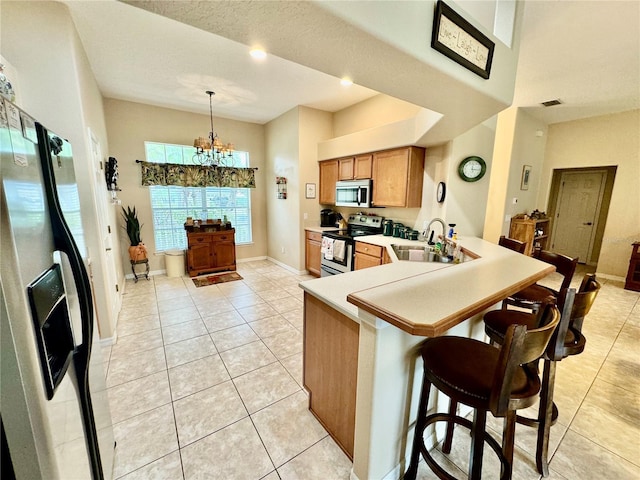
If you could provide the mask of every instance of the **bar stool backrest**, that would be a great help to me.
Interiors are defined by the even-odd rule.
[[[547,358],[553,361],[559,361],[568,356],[583,352],[585,340],[581,332],[584,318],[589,312],[601,287],[594,274],[586,274],[577,292],[572,288],[561,291],[558,300],[558,306],[561,310],[561,319],[555,334],[550,343],[546,353]],[[569,337],[574,339],[572,343],[568,342]],[[572,335],[568,335],[570,329]]]
[[[494,375],[490,403],[491,412],[497,417],[504,417],[508,411],[515,409],[511,398],[513,378],[520,367],[533,362],[542,356],[549,343],[560,320],[560,312],[554,304],[547,304],[541,318],[541,327],[529,330],[523,325],[509,325],[500,352],[498,364]]]
[[[534,257],[544,262],[554,265],[556,268],[556,272],[563,276],[563,280],[558,292],[560,292],[565,289],[569,288],[573,276],[575,272],[576,266],[578,261],[578,257],[573,258],[560,254],[544,250],[535,252]]]
[[[527,244],[518,240],[506,237],[504,235],[499,237],[499,245],[519,253],[524,254]]]

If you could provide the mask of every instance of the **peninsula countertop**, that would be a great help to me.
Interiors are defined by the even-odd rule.
[[[364,310],[412,335],[432,337],[443,334],[450,328],[497,303],[503,299],[553,272],[553,266],[475,237],[462,237],[457,240],[465,250],[478,257],[459,264],[399,261],[392,249],[391,244],[417,244],[418,242],[378,235],[360,237],[356,240],[385,247],[392,261],[390,264],[302,282],[300,286],[308,293],[318,298],[355,321],[359,321],[358,308]]]

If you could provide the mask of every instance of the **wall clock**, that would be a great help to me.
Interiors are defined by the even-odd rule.
[[[477,156],[471,156],[462,160],[459,165],[458,170],[459,175],[464,181],[473,182],[480,180],[486,174],[486,164],[484,160]]]
[[[444,201],[446,194],[446,186],[444,182],[439,182],[437,188],[436,194],[436,198],[438,203],[442,203]]]

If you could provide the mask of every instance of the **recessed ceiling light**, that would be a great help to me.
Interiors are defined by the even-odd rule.
[[[353,84],[353,81],[348,78],[342,78],[340,82],[342,86],[349,86]]]
[[[266,58],[266,53],[263,49],[259,48],[255,48],[250,51],[250,55],[255,59],[262,59]]]

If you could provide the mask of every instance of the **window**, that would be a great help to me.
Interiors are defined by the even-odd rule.
[[[198,219],[223,219],[225,214],[235,229],[235,244],[247,244],[252,242],[250,189],[240,188],[157,186],[151,186],[149,189],[153,214],[153,226],[156,251],[164,251],[170,249],[186,249],[187,244],[184,226],[187,217]],[[194,147],[150,142],[144,142],[147,162],[186,164],[193,164]],[[249,152],[233,151],[233,167],[249,167]]]

